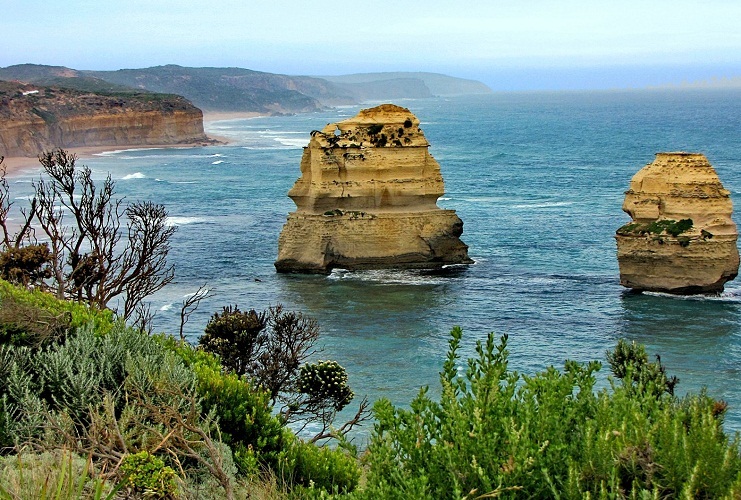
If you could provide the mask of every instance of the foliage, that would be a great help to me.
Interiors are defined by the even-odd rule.
[[[656,362],[649,362],[644,346],[635,342],[629,343],[624,339],[619,339],[618,343],[612,351],[607,350],[606,357],[614,376],[623,381],[623,385],[626,390],[637,392],[641,394],[652,394],[658,397],[664,392],[673,395],[675,386],[679,381],[676,376],[668,377],[659,356]]]
[[[328,362],[302,367],[303,363],[313,354],[313,346],[320,334],[316,321],[294,312],[287,312],[279,305],[259,313],[253,310],[243,312],[237,307],[226,307],[212,316],[198,345],[204,350],[218,355],[222,365],[238,375],[245,375],[268,394],[271,402],[281,404],[280,414],[286,422],[301,421],[305,424],[317,422],[323,426],[313,441],[336,436],[337,432],[329,429],[336,413],[350,402],[354,396],[347,384],[347,376],[343,368],[334,362]],[[367,417],[367,402],[363,401],[355,417],[340,428],[344,433]]]
[[[97,310],[84,304],[56,299],[53,295],[39,290],[29,291],[13,285],[6,281],[0,280],[0,343],[9,342],[41,346],[48,342],[60,339],[69,331],[92,323],[96,332],[103,335],[111,330],[114,322],[110,310]]]
[[[323,490],[330,493],[350,493],[357,487],[361,474],[360,467],[357,460],[353,454],[348,452],[347,447],[332,448],[328,447],[319,447],[301,440],[288,433],[286,439],[288,443],[285,450],[280,455],[276,471],[279,478],[284,484],[294,487],[298,486],[312,490]]]
[[[666,392],[665,377],[645,356],[645,351],[623,344],[609,359],[624,377],[621,385],[613,385],[610,390],[594,391],[595,373],[601,367],[596,361],[585,365],[567,361],[562,372],[552,367],[534,376],[522,376],[507,369],[507,336],[497,345],[491,333],[485,344],[476,343],[476,357],[469,360],[461,376],[457,362],[462,333],[455,327],[441,375],[442,393],[439,403],[432,400],[424,388],[408,410],[394,407],[388,400],[379,400],[373,408],[377,420],[369,448],[368,463],[368,484],[362,495],[368,498],[510,498],[666,497],[671,496],[710,498],[732,497],[741,493],[741,459],[738,439],[731,440],[723,433],[717,403],[703,394],[679,399]]]
[[[315,363],[305,364],[301,367],[298,379],[297,391],[314,401],[320,401],[330,406],[336,411],[340,411],[354,398],[354,393],[347,384],[348,375],[345,369],[336,362],[330,360],[324,361],[320,360]]]
[[[120,469],[129,488],[134,492],[152,498],[167,498],[175,495],[177,484],[175,471],[170,467],[165,465],[163,460],[145,451],[128,455],[123,458]]]
[[[218,418],[222,438],[234,451],[234,458],[241,472],[245,474],[252,473],[261,465],[271,466],[275,464],[277,454],[283,447],[283,434],[281,421],[271,413],[272,407],[267,393],[253,386],[249,380],[234,373],[224,372],[217,358],[210,353],[194,349],[183,343],[176,344],[169,340],[168,347],[178,354],[193,371],[196,377],[196,390],[205,412],[213,412]]]
[[[103,475],[94,470],[91,459],[85,459],[66,450],[55,450],[39,454],[21,453],[0,458],[0,498],[15,499],[26,498],[41,499],[70,500],[83,498],[100,499],[113,499],[124,484],[114,485],[104,479]]]
[[[27,287],[35,283],[39,283],[52,277],[52,272],[50,267],[51,257],[48,244],[39,244],[37,245],[29,245],[22,247],[7,247],[5,251],[0,252],[0,278],[8,281],[12,283],[22,285]]]
[[[693,225],[692,219],[684,219],[677,221],[669,219],[659,220],[648,223],[642,223],[632,222],[625,225],[617,230],[617,234],[622,235],[628,235],[635,234],[642,235],[653,234],[657,235],[666,234],[675,237],[692,229]]]

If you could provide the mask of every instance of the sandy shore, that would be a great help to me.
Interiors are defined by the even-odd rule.
[[[174,148],[187,149],[197,147],[204,147],[200,144],[188,145],[180,144],[165,144],[161,145],[116,145],[63,148],[70,153],[76,154],[79,162],[84,163],[84,160],[91,158],[95,155],[100,153],[114,151],[136,149],[155,149]],[[2,164],[6,170],[6,174],[11,175],[21,171],[32,170],[36,170],[41,168],[37,157],[6,157]],[[220,138],[209,136],[212,139],[220,141],[222,146],[227,143],[229,139]]]

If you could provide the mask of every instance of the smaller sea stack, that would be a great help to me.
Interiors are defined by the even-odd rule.
[[[732,219],[732,201],[706,157],[698,153],[674,152],[657,154],[655,161],[641,169],[632,179],[622,208],[634,220],[617,230],[616,236],[621,285],[637,291],[653,291],[677,294],[716,294],[723,291],[724,284],[737,276],[739,265],[739,254],[736,243],[738,235],[736,226]]]
[[[463,223],[453,210],[441,210],[435,202],[445,192],[439,164],[428,152],[429,144],[419,126],[419,121],[408,109],[390,104],[360,111],[357,116],[337,123],[328,124],[322,131],[314,131],[301,159],[301,176],[288,194],[298,208],[289,215],[279,239],[278,256],[275,266],[278,272],[308,273],[329,273],[333,268],[356,269],[387,268],[438,268],[448,264],[471,263],[466,246],[459,238],[463,230]]]

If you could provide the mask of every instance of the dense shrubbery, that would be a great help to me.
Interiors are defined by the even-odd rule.
[[[562,371],[552,368],[530,377],[508,370],[507,336],[498,345],[492,335],[476,347],[476,356],[461,367],[458,352],[463,333],[455,328],[441,374],[442,394],[437,402],[423,389],[407,410],[382,399],[374,405],[376,423],[362,469],[354,448],[341,438],[336,448],[320,447],[297,438],[273,408],[271,394],[255,380],[223,368],[217,356],[167,336],[154,336],[112,320],[110,313],[58,300],[42,293],[25,291],[0,282],[0,434],[0,497],[44,496],[51,486],[61,493],[54,498],[97,497],[122,491],[135,496],[198,498],[249,496],[258,488],[268,497],[323,498],[345,496],[361,498],[738,498],[741,494],[741,458],[738,438],[731,439],[721,430],[726,404],[702,394],[678,398],[672,393],[677,382],[658,360],[652,363],[642,346],[621,341],[606,357],[615,378],[607,389],[595,390],[595,375],[602,365],[566,362]],[[345,370],[335,362],[316,362],[294,371],[295,392],[340,408],[349,397]],[[51,335],[38,334],[35,323],[58,317]],[[228,331],[242,319],[232,318],[213,338],[229,338]]]
[[[477,357],[468,361],[463,377],[459,374],[457,360],[462,331],[456,328],[452,333],[449,353],[441,374],[442,394],[439,402],[433,401],[423,389],[408,410],[394,407],[386,400],[377,401],[374,410],[377,421],[368,456],[369,474],[364,496],[368,498],[624,498],[728,498],[741,496],[741,460],[738,439],[731,440],[721,431],[723,405],[703,394],[679,399],[667,392],[667,378],[657,364],[649,363],[642,348],[625,344],[609,356],[621,379],[608,390],[594,391],[595,373],[601,366],[596,362],[585,365],[567,361],[562,372],[552,368],[534,376],[523,376],[507,369],[506,335],[497,346],[491,334],[485,345],[477,344]]]
[[[359,471],[356,459],[339,450],[320,451],[314,446],[302,442],[284,427],[284,420],[273,414],[270,394],[245,377],[224,369],[216,356],[170,337],[154,336],[111,319],[110,312],[97,312],[79,304],[59,301],[45,293],[23,291],[0,281],[0,328],[16,332],[0,338],[0,431],[0,447],[7,452],[24,448],[31,461],[35,452],[65,449],[76,455],[93,457],[92,473],[115,479],[133,494],[166,497],[176,494],[187,497],[232,497],[237,486],[266,473],[275,475],[280,490],[308,487],[314,491],[349,491],[356,485]],[[7,324],[6,307],[22,303],[37,311],[35,318],[62,315],[65,322],[58,324],[58,334],[37,338],[37,343],[22,342],[34,328],[34,316]],[[16,486],[0,483],[0,487],[17,491]]]

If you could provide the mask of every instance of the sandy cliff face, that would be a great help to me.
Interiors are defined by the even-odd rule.
[[[145,94],[125,96],[101,95],[63,89],[39,88],[29,85],[4,83],[0,88],[0,156],[35,156],[47,149],[89,146],[100,146],[176,144],[192,144],[208,140],[204,133],[202,112],[182,97]]]
[[[429,144],[419,127],[419,120],[407,109],[395,105],[385,104],[361,112],[353,118],[328,125],[321,131],[314,131],[301,160],[301,176],[288,194],[297,205],[297,210],[289,215],[280,237],[278,257],[275,266],[279,272],[325,273],[336,267],[350,269],[396,267],[434,268],[456,263],[470,263],[466,245],[459,239],[464,225],[452,210],[443,210],[436,206],[437,199],[445,192],[439,165],[428,152]]]
[[[736,277],[739,265],[739,254],[736,243],[738,232],[731,218],[732,204],[728,191],[724,189],[715,171],[704,155],[695,153],[658,153],[654,162],[641,169],[633,178],[622,208],[634,221],[619,229],[616,235],[621,284],[639,291],[659,291],[678,294],[717,293],[723,290],[724,283]]]

